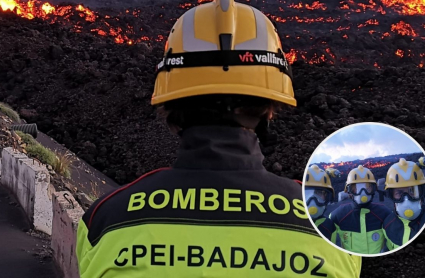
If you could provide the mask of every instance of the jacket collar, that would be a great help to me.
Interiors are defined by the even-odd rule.
[[[372,201],[369,202],[365,204],[361,204],[361,205],[356,203],[353,199],[352,201],[351,199],[352,203],[351,205],[354,210],[359,210],[364,208],[365,209],[369,209],[369,208],[372,203]]]
[[[216,126],[197,126],[186,129],[181,136],[181,145],[178,154],[177,159],[174,164],[174,168],[217,170],[261,170],[265,169],[262,163],[264,158],[259,145],[257,136],[254,132],[238,127]]]

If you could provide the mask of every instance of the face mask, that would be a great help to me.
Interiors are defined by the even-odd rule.
[[[324,212],[326,208],[326,206],[318,206],[315,200],[311,200],[308,205],[308,211],[310,215],[314,220],[318,218],[323,215]]]
[[[354,196],[353,200],[358,204],[360,205],[365,204],[371,201],[372,197],[371,195],[367,195],[363,190],[360,195],[356,196]]]
[[[396,209],[396,211],[400,217],[401,217],[408,220],[413,220],[417,218],[420,214],[421,212],[421,202],[419,201],[410,201],[406,195],[403,202],[399,203],[395,203]]]

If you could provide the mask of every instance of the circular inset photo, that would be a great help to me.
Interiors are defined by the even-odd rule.
[[[351,125],[341,129],[328,136],[315,150],[309,160],[303,178],[303,199],[306,210],[313,225],[323,238],[340,249],[354,255],[373,257],[392,253],[406,246],[418,236],[425,229],[425,201],[424,197],[425,183],[425,171],[424,150],[414,139],[404,132],[392,126],[379,123],[362,123]]]

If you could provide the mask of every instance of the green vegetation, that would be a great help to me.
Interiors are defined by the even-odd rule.
[[[88,196],[93,202],[97,200],[98,198],[94,193],[90,193],[89,195],[88,193]]]
[[[28,155],[33,157],[37,159],[44,164],[51,165],[54,171],[59,174],[67,178],[71,177],[70,167],[73,161],[70,155],[66,154],[58,154],[45,147],[40,144],[29,134],[24,133],[20,131],[15,131],[18,136],[21,137],[22,141],[27,145],[25,149],[26,149]]]
[[[41,145],[42,144],[36,143],[38,144],[27,145],[26,150],[28,154],[29,155],[34,157],[44,164],[52,165],[53,167],[53,162],[54,164],[56,158],[55,153]]]
[[[69,154],[65,153],[66,154],[58,154],[55,156],[55,160],[53,164],[52,165],[54,171],[67,178],[71,178],[70,167],[71,166],[73,161],[71,156]]]
[[[101,193],[99,189],[99,185],[95,182],[91,181],[91,189],[92,189],[90,194],[88,195],[89,197],[93,202],[97,200],[101,195]]]
[[[13,131],[20,137],[25,144],[30,145],[34,145],[39,143],[31,136],[33,135],[28,134],[18,130]]]
[[[20,118],[19,114],[15,111],[8,105],[4,103],[0,102],[0,110],[2,113],[6,115],[14,121],[19,123],[20,122]]]

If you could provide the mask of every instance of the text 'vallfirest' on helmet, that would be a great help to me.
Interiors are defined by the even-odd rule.
[[[272,22],[262,13],[258,10],[245,4],[237,3],[233,0],[217,0],[193,8],[188,11],[176,21],[170,33],[166,43],[164,57],[157,67],[157,75],[151,104],[156,105],[166,102],[187,97],[216,94],[235,94],[260,97],[296,106],[292,84],[292,74],[290,66],[282,50],[280,39]]]
[[[351,184],[362,183],[371,183],[376,184],[376,180],[373,174],[369,169],[364,167],[360,164],[358,167],[351,170],[348,175],[347,178],[345,187],[344,192],[348,192],[347,186]]]

